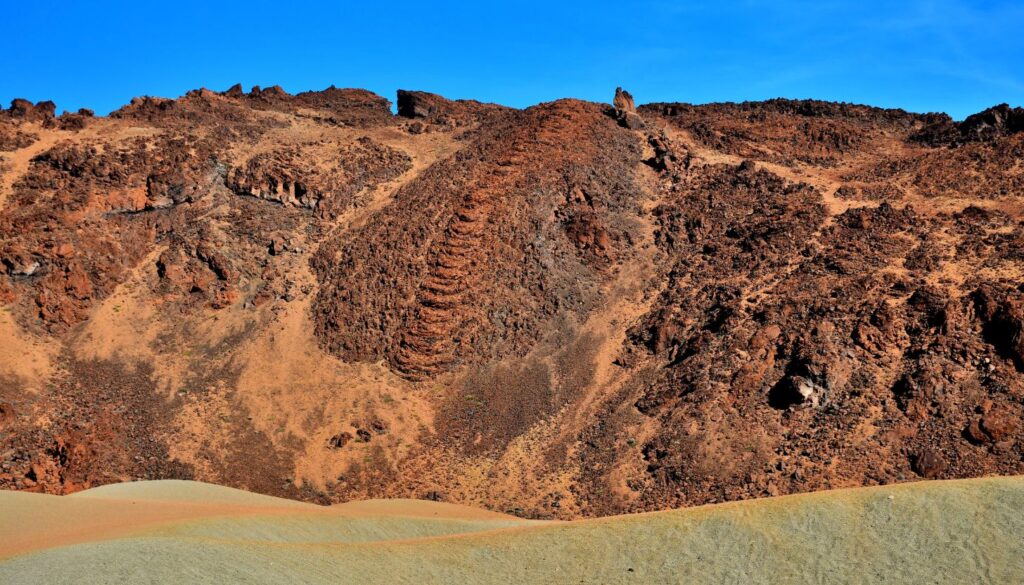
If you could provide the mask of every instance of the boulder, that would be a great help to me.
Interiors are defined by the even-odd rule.
[[[61,115],[58,120],[60,128],[67,131],[78,131],[84,129],[90,119],[94,117],[93,111],[82,107],[77,113],[72,113],[66,112]]]
[[[16,97],[11,103],[8,113],[12,118],[22,119],[26,121],[46,122],[51,121],[55,118],[56,103],[49,101],[40,101],[33,105],[30,101]]]
[[[635,112],[624,112],[619,119],[621,125],[631,130],[640,130],[646,127],[644,122],[640,115]]]
[[[926,448],[912,456],[912,469],[919,475],[928,479],[935,479],[946,469],[947,465],[945,460],[939,452],[933,449]]]
[[[973,293],[975,313],[982,322],[983,334],[988,342],[992,344],[1001,355],[1012,360],[1019,370],[1024,371],[1024,299],[1017,294],[997,291],[989,287],[984,287]]]
[[[224,96],[231,98],[240,98],[244,96],[244,92],[241,83],[236,83],[227,90],[221,94]]]
[[[639,130],[644,128],[645,124],[643,120],[637,112],[633,98],[631,94],[617,86],[613,102],[615,117],[623,127],[633,130]]]
[[[41,267],[41,262],[33,255],[22,250],[11,250],[0,257],[0,263],[6,270],[9,275],[15,277],[27,277],[32,276],[38,272]]]
[[[338,449],[342,448],[352,440],[353,435],[347,431],[343,431],[331,437],[328,442],[329,447],[333,449]]]
[[[994,410],[974,420],[969,424],[966,433],[968,437],[973,443],[980,444],[997,443],[1011,438],[1016,432],[1018,425],[1017,418],[1011,413],[1005,410]]]
[[[397,107],[398,115],[407,118],[430,118],[436,114],[444,110],[448,100],[438,95],[426,92],[402,90],[398,90],[397,95]]]

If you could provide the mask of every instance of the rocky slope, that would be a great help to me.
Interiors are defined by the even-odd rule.
[[[404,496],[474,504],[533,517],[572,518],[915,479],[1022,473],[1024,455],[1024,110],[1002,105],[963,120],[845,104],[783,100],[738,104],[634,106],[629,92],[617,92],[614,106],[566,99],[521,110],[415,92],[399,91],[396,116],[386,99],[361,90],[335,89],[290,95],[277,87],[223,92],[197,90],[178,99],[140,98],[105,118],[17,100],[0,117],[0,486],[61,494],[136,477],[196,479],[317,502]]]

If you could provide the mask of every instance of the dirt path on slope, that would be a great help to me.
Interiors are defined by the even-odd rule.
[[[39,138],[30,146],[2,155],[6,166],[0,177],[0,210],[5,207],[8,199],[13,193],[13,186],[28,170],[30,162],[33,158],[49,149],[63,138],[62,133],[52,130],[45,130],[38,132]]]

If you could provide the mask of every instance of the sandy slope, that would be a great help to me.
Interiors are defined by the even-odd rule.
[[[9,583],[446,583],[1020,583],[1024,569],[1024,477],[914,483],[888,487],[855,489],[576,522],[533,522],[459,506],[407,500],[361,502],[325,508],[191,482],[146,482],[109,486],[66,497],[0,492],[0,571],[0,582]]]

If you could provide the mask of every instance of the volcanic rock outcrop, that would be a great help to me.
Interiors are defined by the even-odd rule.
[[[644,125],[642,118],[637,113],[633,97],[629,92],[625,91],[620,87],[616,87],[613,104],[615,115],[622,125],[627,128],[634,130],[642,129]]]
[[[630,178],[641,154],[636,138],[610,124],[596,105],[562,101],[523,112],[507,110],[495,114],[469,146],[403,187],[380,219],[345,241],[332,242],[322,247],[313,264],[325,282],[316,303],[319,332],[330,348],[348,359],[386,359],[399,370],[417,378],[447,370],[451,365],[495,357],[524,354],[543,331],[543,323],[566,311],[583,316],[592,308],[597,286],[606,279],[607,258],[629,247],[629,212],[635,212],[634,194],[639,191]],[[621,142],[612,158],[598,147]],[[567,140],[575,140],[574,149],[563,148]]]
[[[1024,108],[1012,108],[1006,104],[1001,104],[970,116],[960,122],[954,122],[949,116],[940,114],[931,116],[925,126],[914,138],[932,145],[945,145],[956,146],[971,142],[987,142],[1024,131]]]
[[[410,168],[410,158],[401,152],[376,143],[368,137],[362,137],[330,153],[324,161],[318,152],[322,146],[312,148],[300,146],[257,154],[240,167],[231,170],[227,178],[227,186],[237,193],[288,205],[320,210],[321,214],[336,215],[357,202],[354,197],[368,185],[393,179]]]
[[[481,505],[524,516],[573,518],[841,487],[1024,472],[1024,138],[1021,109],[1000,105],[956,123],[947,116],[810,100],[712,104],[636,104],[624,90],[608,105],[565,99],[521,109],[401,90],[395,116],[387,99],[362,90],[333,88],[291,95],[281,88],[235,88],[221,92],[199,89],[177,99],[143,97],[105,117],[83,112],[56,117],[54,104],[17,101],[0,118],[0,487],[61,493],[128,479],[183,477],[320,502],[369,497],[418,497]]]

